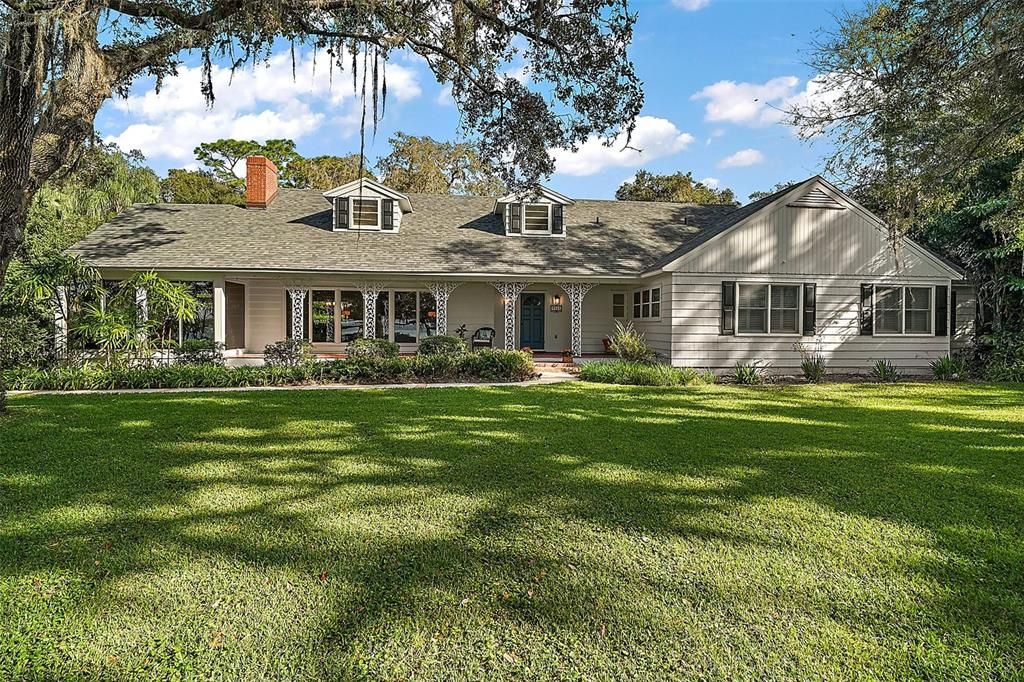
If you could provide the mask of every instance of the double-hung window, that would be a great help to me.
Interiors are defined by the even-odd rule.
[[[637,319],[645,319],[660,318],[661,294],[661,287],[654,287],[635,291],[633,292],[633,317]]]
[[[874,333],[880,335],[892,335],[911,334],[928,335],[932,333],[933,307],[933,291],[931,287],[895,286],[875,285],[874,290]]]
[[[375,198],[351,198],[351,223],[352,229],[380,229],[381,225],[380,214],[380,200]]]
[[[736,331],[742,334],[800,334],[800,285],[780,284],[754,284],[738,283]]]
[[[524,234],[551,234],[551,205],[544,203],[528,203],[523,206],[524,210],[523,229]]]
[[[623,292],[612,292],[612,318],[619,319],[625,318],[626,314],[626,294]]]

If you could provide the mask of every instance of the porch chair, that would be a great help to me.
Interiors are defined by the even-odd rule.
[[[475,351],[479,348],[492,348],[494,343],[495,329],[490,327],[484,327],[476,329],[471,338],[471,349]]]

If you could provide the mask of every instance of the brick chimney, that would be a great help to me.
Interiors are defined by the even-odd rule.
[[[275,198],[278,192],[278,170],[274,163],[264,156],[253,156],[247,158],[246,189],[246,207],[252,209],[266,209]]]

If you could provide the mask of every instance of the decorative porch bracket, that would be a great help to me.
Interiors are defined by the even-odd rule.
[[[371,339],[376,338],[376,303],[381,293],[387,291],[386,285],[380,282],[359,282],[358,287],[363,296],[364,306],[364,338]],[[384,336],[386,339],[389,335],[386,321],[383,325]],[[385,319],[388,315],[387,309],[385,310]]]
[[[564,290],[569,298],[571,318],[571,344],[573,356],[578,357],[582,355],[582,305],[585,295],[598,284],[591,282],[559,282],[558,286]]]
[[[288,292],[291,305],[291,313],[292,339],[297,340],[302,340],[305,336],[305,321],[304,317],[305,309],[305,300],[309,289],[298,287],[288,287]]]
[[[504,339],[505,349],[514,350],[516,346],[515,331],[515,319],[516,303],[520,294],[529,286],[530,282],[508,281],[493,281],[492,285],[502,297],[504,313]]]
[[[438,335],[447,335],[447,307],[448,299],[451,293],[460,286],[461,282],[451,281],[431,281],[425,283],[425,287],[435,298],[437,317],[436,322]]]

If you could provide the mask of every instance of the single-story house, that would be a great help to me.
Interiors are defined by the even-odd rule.
[[[906,237],[893,241],[883,221],[818,175],[744,206],[575,199],[543,187],[531,194],[496,198],[401,193],[373,180],[360,180],[326,191],[278,188],[276,167],[264,157],[247,161],[246,206],[157,204],[132,207],[82,240],[72,249],[113,281],[139,271],[156,271],[173,280],[190,282],[206,306],[198,321],[178,324],[179,337],[207,336],[225,344],[227,356],[257,362],[266,345],[289,337],[308,339],[319,354],[341,353],[358,336],[390,338],[410,352],[426,336],[493,329],[495,346],[589,357],[601,355],[617,321],[634,324],[663,358],[675,365],[726,371],[738,362],[767,361],[779,372],[799,371],[799,345],[825,355],[833,372],[864,372],[878,359],[887,359],[906,372],[926,372],[930,362],[956,349],[972,332],[976,301],[960,270]]]

